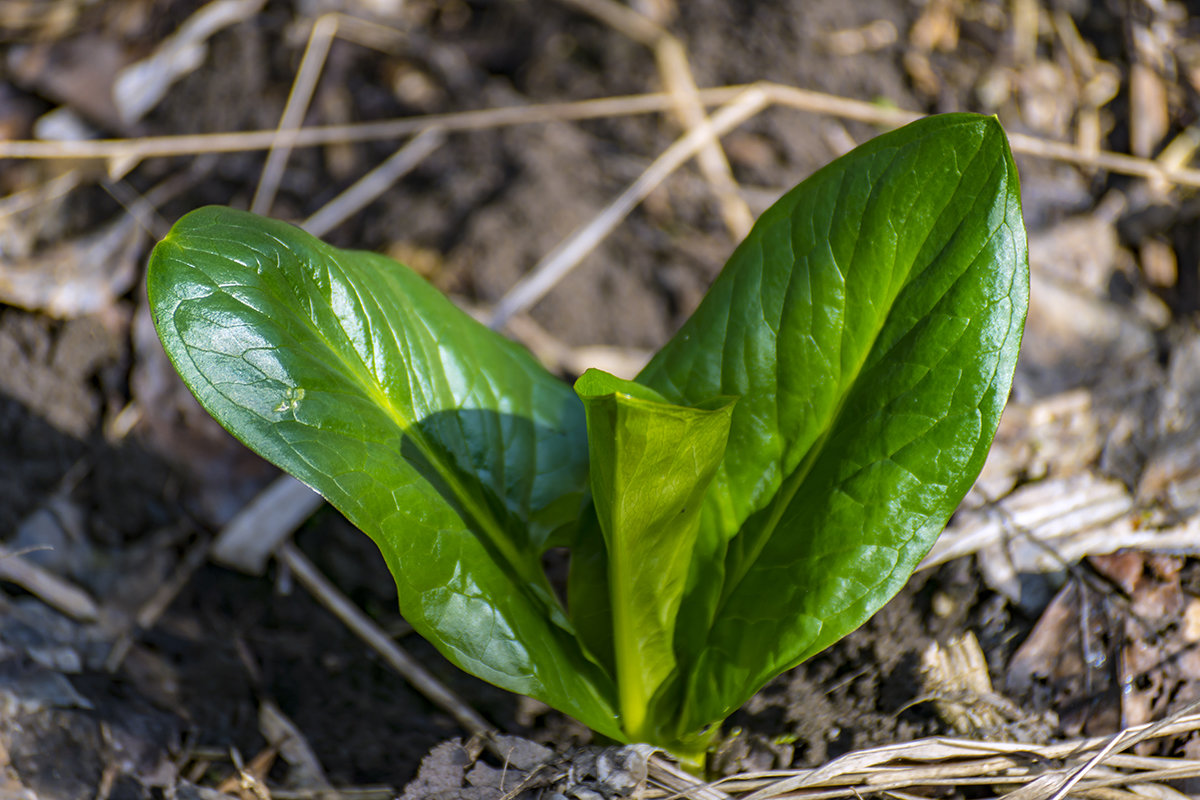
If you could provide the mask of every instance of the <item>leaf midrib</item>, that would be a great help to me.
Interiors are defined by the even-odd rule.
[[[360,357],[355,364],[344,356],[313,322],[302,315],[303,319],[352,374],[356,372],[366,377],[360,383],[367,389],[369,398],[382,408],[402,434],[409,436],[427,461],[433,465],[439,476],[452,490],[461,505],[483,530],[487,537],[522,581],[533,582],[533,578],[523,566],[528,559],[521,559],[496,519],[481,506],[479,499],[461,482],[452,466],[446,463],[440,451],[429,442],[414,421],[409,419],[391,400],[385,388],[347,338],[348,349]],[[363,305],[363,287],[357,281],[349,281],[361,309]],[[375,304],[380,306],[374,293],[367,288],[367,293]],[[389,336],[397,346],[395,332],[389,324]],[[366,330],[368,337],[373,328],[368,324]],[[344,269],[339,266],[344,279],[348,278]],[[417,313],[416,318],[423,320],[423,316]],[[339,330],[345,333],[339,322]],[[327,263],[323,268],[330,270]]]
[[[762,529],[764,533],[756,538],[754,551],[739,562],[736,578],[726,580],[718,606],[712,618],[714,622],[721,617],[730,599],[757,562],[768,543],[774,536],[781,518],[807,479],[833,431],[838,428],[853,387],[857,385],[862,373],[886,325],[895,301],[913,278],[910,265],[909,271],[899,285],[886,313],[872,336],[870,346],[863,348],[863,356],[855,366],[852,379],[842,385],[850,388],[842,392],[834,409],[821,433],[812,443],[800,463],[783,482],[772,501],[771,511]],[[982,153],[985,142],[981,139],[979,146],[970,156],[968,164]],[[938,214],[939,219],[953,201],[954,192]],[[959,170],[959,180],[955,190],[960,187],[966,166]],[[932,233],[932,225],[927,232],[925,242]],[[873,192],[879,187],[878,181],[873,187]],[[924,241],[918,250],[924,247]]]
[[[445,463],[439,450],[428,441],[417,425],[392,402],[385,389],[347,336],[346,349],[355,353],[357,360],[349,360],[309,315],[304,313],[301,305],[294,304],[278,294],[263,281],[257,288],[283,308],[290,309],[293,315],[334,358],[341,367],[364,392],[373,404],[382,409],[401,434],[409,437],[425,459],[433,466],[439,477],[450,488],[467,515],[479,525],[487,538],[522,581],[537,583],[537,576],[531,574],[496,520],[481,505],[478,499],[458,478],[451,466]],[[293,255],[302,264],[305,259],[285,242],[267,232],[227,223],[232,227],[241,227],[243,231],[267,236],[279,247]],[[234,263],[239,267],[247,266],[223,253],[179,243],[180,250],[193,250]],[[284,268],[277,256],[273,264],[260,262],[263,267]],[[361,307],[362,295],[358,283],[351,282]],[[268,253],[249,247],[260,257],[269,257]],[[263,312],[238,300],[248,309],[259,314]],[[225,287],[218,284],[216,290],[228,294]],[[329,253],[321,253],[325,259],[333,260]],[[328,272],[330,264],[320,265]],[[346,334],[339,321],[338,329]],[[345,269],[339,266],[345,279]]]

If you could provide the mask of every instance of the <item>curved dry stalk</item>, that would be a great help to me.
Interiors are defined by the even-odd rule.
[[[697,153],[711,137],[731,130],[761,111],[768,103],[768,94],[752,86],[714,114],[707,123],[690,131],[671,145],[624,191],[590,222],[571,235],[511,288],[496,305],[488,321],[491,328],[500,328],[512,316],[531,307],[567,274],[611,232],[647,195],[680,166]]]
[[[307,126],[297,131],[292,145],[297,148],[333,144],[401,139],[438,126],[448,132],[484,130],[520,125],[624,116],[665,111],[673,109],[674,98],[668,93],[645,94],[424,115],[348,124]],[[43,159],[129,159],[268,150],[277,137],[277,130],[252,131],[87,140],[18,140],[0,141],[0,158]],[[735,97],[749,87],[740,85],[700,90],[701,100],[707,105],[719,105]]]
[[[26,559],[21,554],[26,551],[16,552],[0,549],[0,579],[14,583],[40,599],[49,606],[75,619],[85,622],[96,621],[99,617],[99,608],[88,593],[73,583]]]
[[[676,99],[669,93],[649,93],[588,100],[486,109],[350,124],[303,127],[296,132],[293,147],[309,147],[341,142],[379,141],[407,137],[432,128],[442,128],[446,133],[490,129],[520,125],[644,114],[672,110]],[[138,138],[71,141],[16,140],[0,141],[0,158],[137,160],[146,158],[266,150],[277,140],[277,130],[171,135]],[[1095,151],[1072,144],[1010,133],[1010,144],[1014,153],[1101,169],[1116,173],[1154,179],[1181,186],[1200,187],[1200,170],[1110,151]],[[883,126],[902,125],[924,115],[918,113],[776,83],[764,82],[752,85],[766,93],[769,102],[807,112]],[[737,85],[697,90],[700,101],[706,106],[723,105],[749,89],[749,85]]]
[[[251,203],[251,211],[264,215],[269,212],[295,142],[295,138],[300,130],[338,27],[338,16],[334,14],[324,14],[317,19],[312,28],[301,62],[294,79],[274,139],[271,143],[261,176]]]
[[[323,236],[342,222],[376,199],[441,145],[445,138],[440,129],[433,128],[417,135],[393,154],[323,206],[299,226],[318,237]]]
[[[626,37],[653,50],[663,85],[674,99],[674,109],[686,132],[703,127],[708,120],[683,42],[659,24],[634,9],[611,0],[559,0],[564,4],[595,17]],[[742,196],[725,153],[717,136],[711,133],[697,155],[698,164],[719,203],[723,219],[735,241],[739,241],[747,235],[754,221],[754,216]]]

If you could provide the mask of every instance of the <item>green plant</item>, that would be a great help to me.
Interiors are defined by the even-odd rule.
[[[376,541],[396,580],[401,609],[413,626],[461,668],[504,688],[538,698],[618,741],[647,741],[697,761],[721,722],[764,683],[853,630],[901,588],[980,471],[1011,384],[1027,304],[1028,272],[1017,175],[1003,132],[994,118],[962,114],[931,117],[874,139],[814,174],[763,214],[692,316],[633,382],[590,370],[570,390],[518,346],[475,322],[417,275],[378,254],[337,250],[284,223],[224,208],[206,207],[184,216],[151,255],[148,291],[160,337],[178,372],[209,412],[252,449],[312,486]],[[543,569],[541,556],[554,545],[571,548],[567,603],[562,605]]]

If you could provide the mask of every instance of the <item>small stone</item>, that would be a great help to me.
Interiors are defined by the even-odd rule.
[[[942,619],[947,619],[955,612],[957,603],[947,594],[939,591],[934,594],[931,602],[932,610],[935,616]]]
[[[1183,612],[1183,619],[1182,634],[1185,641],[1189,643],[1194,643],[1200,640],[1200,599],[1194,598],[1188,602]]]

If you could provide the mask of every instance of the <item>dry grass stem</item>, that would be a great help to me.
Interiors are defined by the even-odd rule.
[[[922,118],[924,114],[883,105],[770,82],[754,84],[768,94],[771,103],[807,112],[886,127],[897,127]]]
[[[609,0],[558,0],[563,4],[574,8],[595,18],[622,35],[649,48],[654,48],[663,36],[670,34],[656,22],[628,6]]]
[[[670,93],[652,93],[588,100],[486,109],[350,124],[302,127],[291,138],[292,148],[329,144],[398,139],[436,127],[451,132],[492,129],[517,125],[602,118],[659,112],[674,109],[675,99]],[[278,140],[278,130],[73,141],[0,140],[0,158],[49,159],[135,159],[270,149]],[[1181,186],[1200,187],[1200,169],[1167,166],[1153,160],[1107,151],[1092,152],[1076,145],[1016,133],[1008,135],[1014,152],[1139,177],[1162,180]],[[802,111],[888,127],[904,124],[924,116],[918,113],[774,83],[762,82],[752,85],[766,94],[769,102]],[[707,106],[722,105],[746,92],[748,84],[696,90],[700,101]]]
[[[217,537],[211,549],[211,556],[215,562],[254,575],[262,575],[271,556],[325,501],[310,488],[289,475],[281,475],[238,512]]]
[[[742,196],[716,130],[710,125],[682,43],[673,36],[662,38],[654,50],[665,86],[676,99],[676,109],[687,131],[701,130],[709,133],[697,156],[701,172],[709,183],[720,204],[722,218],[734,241],[740,241],[749,233],[754,221],[754,216]]]
[[[668,798],[686,798],[690,800],[730,800],[731,796],[711,783],[704,782],[670,762],[653,755],[647,761],[647,776],[650,784],[666,790]]]
[[[1191,162],[1200,146],[1200,125],[1192,124],[1175,136],[1157,157],[1157,161],[1165,168],[1169,170],[1182,168]]]
[[[596,367],[619,377],[631,379],[645,367],[652,355],[650,351],[641,349],[599,345],[571,347],[561,341],[526,314],[518,314],[511,317],[506,324],[506,333],[531,351],[546,368],[553,372],[581,374],[590,367]],[[468,307],[467,311],[477,318],[484,318],[487,314]]]
[[[1020,154],[1102,169],[1110,172],[1161,181],[1181,186],[1200,187],[1200,169],[1166,166],[1158,161],[1109,151],[1087,152],[1070,143],[1058,142],[1018,133],[1009,133],[1009,140],[1013,151]]]
[[[651,49],[654,53],[663,85],[674,99],[674,108],[686,132],[703,126],[706,120],[705,106],[700,99],[685,47],[681,41],[664,28],[635,10],[612,0],[559,0],[565,4],[580,10],[598,19],[625,36]],[[716,135],[711,135],[698,154],[698,162],[702,172],[717,197],[725,223],[736,242],[745,237],[753,223],[753,215],[740,194],[727,158]]]
[[[410,44],[408,35],[397,28],[342,12],[328,12],[337,19],[337,38],[390,55],[401,55]]]
[[[210,545],[208,538],[200,538],[184,555],[171,574],[139,609],[130,622],[132,623],[117,639],[105,660],[104,667],[107,672],[114,673],[119,669],[139,633],[152,629],[198,569],[207,561]]]
[[[267,214],[270,209],[310,103],[338,26],[338,15],[326,14],[318,18],[313,25],[303,56],[292,85],[273,141],[250,207],[254,213]]]
[[[639,202],[681,165],[696,154],[713,135],[720,135],[731,130],[762,110],[768,102],[766,94],[752,86],[712,116],[709,123],[694,129],[669,146],[634,182],[591,221],[569,237],[512,287],[496,305],[488,322],[491,327],[500,328],[514,314],[530,308],[567,274],[611,232]]]
[[[1196,701],[1167,718],[1163,720],[1139,729],[1128,729],[1114,735],[1086,762],[1073,771],[1067,772],[1060,785],[1050,796],[1050,800],[1063,800],[1074,786],[1105,760],[1109,754],[1130,748],[1139,743],[1155,736],[1157,732],[1174,720],[1182,717],[1200,708],[1200,701]],[[1036,781],[1010,794],[1011,800],[1039,800],[1045,795],[1034,786],[1040,781],[1045,781],[1044,787],[1054,785],[1053,776],[1044,776]]]
[[[15,192],[0,199],[0,219],[20,213],[55,200],[66,195],[79,186],[83,179],[82,170],[70,169],[42,183]]]
[[[666,111],[673,107],[673,98],[666,92],[589,100],[484,109],[357,123],[303,127],[295,133],[293,147],[308,147],[332,144],[402,139],[435,127],[451,132],[483,130],[519,125],[615,117]],[[214,152],[244,152],[269,149],[279,135],[275,129],[258,131],[167,135],[140,138],[56,141],[24,140],[0,141],[0,158],[59,159],[101,159],[166,157]],[[701,99],[707,105],[718,105],[738,96],[747,86],[700,90]]]
[[[315,236],[321,237],[380,196],[440,146],[446,140],[441,130],[434,128],[417,135],[393,154],[323,206],[299,226]]]
[[[939,787],[941,795],[946,787],[1021,785],[1003,797],[1013,800],[1060,800],[1065,796],[1113,797],[1112,792],[1120,792],[1123,796],[1161,800],[1175,797],[1162,782],[1200,776],[1200,760],[1126,755],[1119,752],[1148,739],[1185,735],[1200,730],[1200,715],[1192,713],[1200,703],[1196,703],[1157,723],[1133,727],[1110,736],[1059,742],[1046,745],[939,738],[896,744],[850,753],[816,769],[739,774],[711,784],[736,800],[764,800],[785,797],[819,800],[877,795],[908,796],[901,790]],[[687,775],[693,789],[711,786]],[[679,791],[672,797],[691,797],[686,791]]]
[[[0,580],[8,581],[21,587],[53,608],[79,621],[90,622],[98,619],[99,609],[90,595],[71,582],[25,559],[19,554],[0,549]]]

